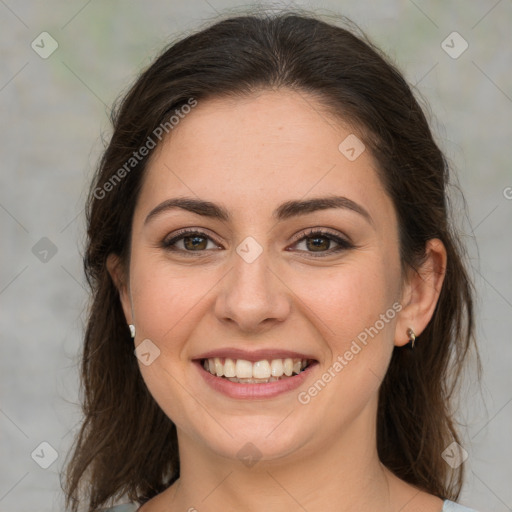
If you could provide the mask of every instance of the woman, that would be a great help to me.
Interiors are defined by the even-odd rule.
[[[265,510],[438,512],[471,510],[455,503],[463,482],[463,452],[454,423],[450,398],[468,351],[473,345],[473,289],[462,259],[463,251],[449,221],[446,192],[450,172],[422,111],[402,76],[365,37],[300,11],[276,15],[264,14],[226,18],[168,47],[138,79],[113,116],[114,131],[91,188],[87,210],[88,244],[84,261],[93,299],[86,331],[82,368],[85,419],[67,469],[66,498],[71,511],[87,500],[87,510],[95,511],[125,496],[133,504],[109,510],[172,511]]]

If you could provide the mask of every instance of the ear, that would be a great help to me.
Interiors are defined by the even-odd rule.
[[[120,259],[118,255],[112,253],[108,255],[106,265],[109,273],[119,293],[120,300],[127,323],[129,324],[133,323],[129,288],[124,270],[122,267]]]
[[[399,313],[395,328],[395,346],[403,346],[409,342],[408,329],[411,328],[417,337],[421,334],[431,319],[435,309],[442,287],[446,271],[447,254],[443,243],[438,239],[431,239],[426,243],[425,258],[418,270],[409,269],[407,278],[403,286],[401,301],[403,308]]]

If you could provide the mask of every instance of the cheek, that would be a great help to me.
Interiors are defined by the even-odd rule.
[[[343,266],[323,278],[303,280],[301,296],[316,313],[324,325],[325,339],[330,340],[333,349],[337,347],[341,349],[361,332],[373,325],[390,308],[397,297],[397,287],[394,272],[384,261],[376,259],[372,263],[369,258],[365,264],[349,265]],[[390,322],[385,322],[388,327]]]
[[[137,332],[145,337],[156,340],[166,344],[175,340],[182,340],[185,332],[193,319],[197,322],[197,312],[201,307],[201,300],[207,300],[207,293],[211,286],[208,275],[195,269],[173,266],[164,261],[148,261],[145,265],[143,258],[133,261],[132,294],[137,325]]]
[[[204,411],[196,400],[191,400],[190,387],[187,383],[190,369],[186,358],[188,341],[197,327],[205,313],[204,308],[208,306],[208,293],[215,281],[196,269],[173,266],[146,253],[140,256],[132,255],[132,294],[137,327],[137,345],[149,338],[158,348],[158,356],[148,365],[138,362],[141,374],[152,396],[169,418],[186,431],[194,416],[202,417]]]
[[[309,297],[308,305],[318,316],[317,328],[321,330],[330,358],[325,363],[318,377],[328,383],[317,401],[317,406],[322,408],[329,403],[337,403],[340,407],[332,410],[333,421],[340,422],[346,415],[356,414],[377,390],[386,372],[393,349],[394,333],[398,303],[398,267],[381,255],[378,257],[370,255],[338,269],[326,279],[310,282],[308,286],[304,285],[305,297]],[[323,387],[321,383],[314,389],[305,391],[315,397]]]

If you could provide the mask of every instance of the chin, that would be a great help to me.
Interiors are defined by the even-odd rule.
[[[215,425],[209,430],[205,430],[205,424],[193,426],[194,437],[203,445],[207,446],[219,456],[240,461],[249,465],[254,461],[258,462],[278,460],[291,455],[308,443],[309,435],[304,429],[296,430],[297,422],[291,424],[283,420],[286,415],[277,418],[266,416],[251,419],[246,417],[232,418],[222,421],[222,417],[218,418],[219,422],[227,427],[229,434],[225,431],[212,420]]]

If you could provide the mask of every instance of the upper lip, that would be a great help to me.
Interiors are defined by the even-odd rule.
[[[283,359],[287,358],[308,360],[306,359],[317,360],[311,355],[288,350],[274,349],[261,349],[249,351],[238,348],[231,348],[227,347],[206,352],[192,358],[197,360],[201,359],[222,358],[241,359],[253,362],[264,360]]]

